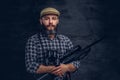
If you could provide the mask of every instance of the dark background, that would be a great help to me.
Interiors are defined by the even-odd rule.
[[[4,0],[0,1],[0,51],[1,61],[0,59],[1,65],[0,66],[1,80],[30,80],[30,78],[27,74],[25,68],[25,58],[24,60],[25,51],[24,53],[25,44],[28,38],[29,37],[39,31],[39,23],[38,21],[39,17],[39,13],[42,8],[50,6],[59,9],[61,13],[59,28],[59,32],[63,34],[68,36],[73,42],[74,45],[80,44],[83,48],[84,47],[88,44],[92,43],[95,40],[100,38],[100,37],[105,35],[106,37],[103,41],[92,47],[92,49],[90,53],[85,59],[81,61],[81,66],[77,73],[72,74],[72,80],[120,80],[120,48],[120,19],[119,21],[120,15],[120,4],[119,0]]]

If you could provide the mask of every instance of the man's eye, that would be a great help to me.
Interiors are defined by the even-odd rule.
[[[51,18],[54,20],[57,20],[57,18],[55,17]]]

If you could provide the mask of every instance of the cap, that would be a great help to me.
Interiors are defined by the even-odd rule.
[[[45,8],[41,11],[40,16],[40,17],[50,14],[54,14],[58,16],[60,16],[60,13],[57,9],[50,7],[46,8]]]

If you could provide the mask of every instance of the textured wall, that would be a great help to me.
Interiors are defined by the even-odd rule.
[[[61,12],[60,22],[59,27],[59,33],[65,34],[66,35],[73,41],[74,45],[80,44],[83,48],[84,47],[102,36],[104,35],[108,36],[103,41],[96,45],[92,47],[91,51],[87,58],[81,61],[81,66],[79,70],[76,73],[72,74],[72,80],[118,80],[120,79],[119,74],[120,76],[120,68],[119,70],[120,64],[119,66],[120,61],[119,57],[120,39],[119,32],[120,34],[120,27],[119,29],[120,24],[119,17],[120,19],[119,13],[120,15],[119,6],[119,1],[115,0],[116,1],[108,0],[74,0],[76,1],[70,0],[3,0],[5,1],[1,1],[0,6],[0,28],[1,26],[0,33],[2,34],[0,39],[1,45],[1,58],[2,68],[1,72],[3,76],[3,80],[27,80],[31,78],[27,76],[27,74],[25,69],[24,60],[24,49],[26,41],[28,37],[34,34],[38,31],[39,27],[39,23],[38,21],[39,15],[39,11],[44,7],[51,6],[56,8],[60,10]]]

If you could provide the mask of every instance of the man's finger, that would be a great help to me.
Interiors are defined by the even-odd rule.
[[[56,74],[62,72],[62,70],[60,69],[58,69],[52,72],[52,73]]]
[[[61,68],[58,67],[56,67],[52,69],[52,72],[57,70]]]

